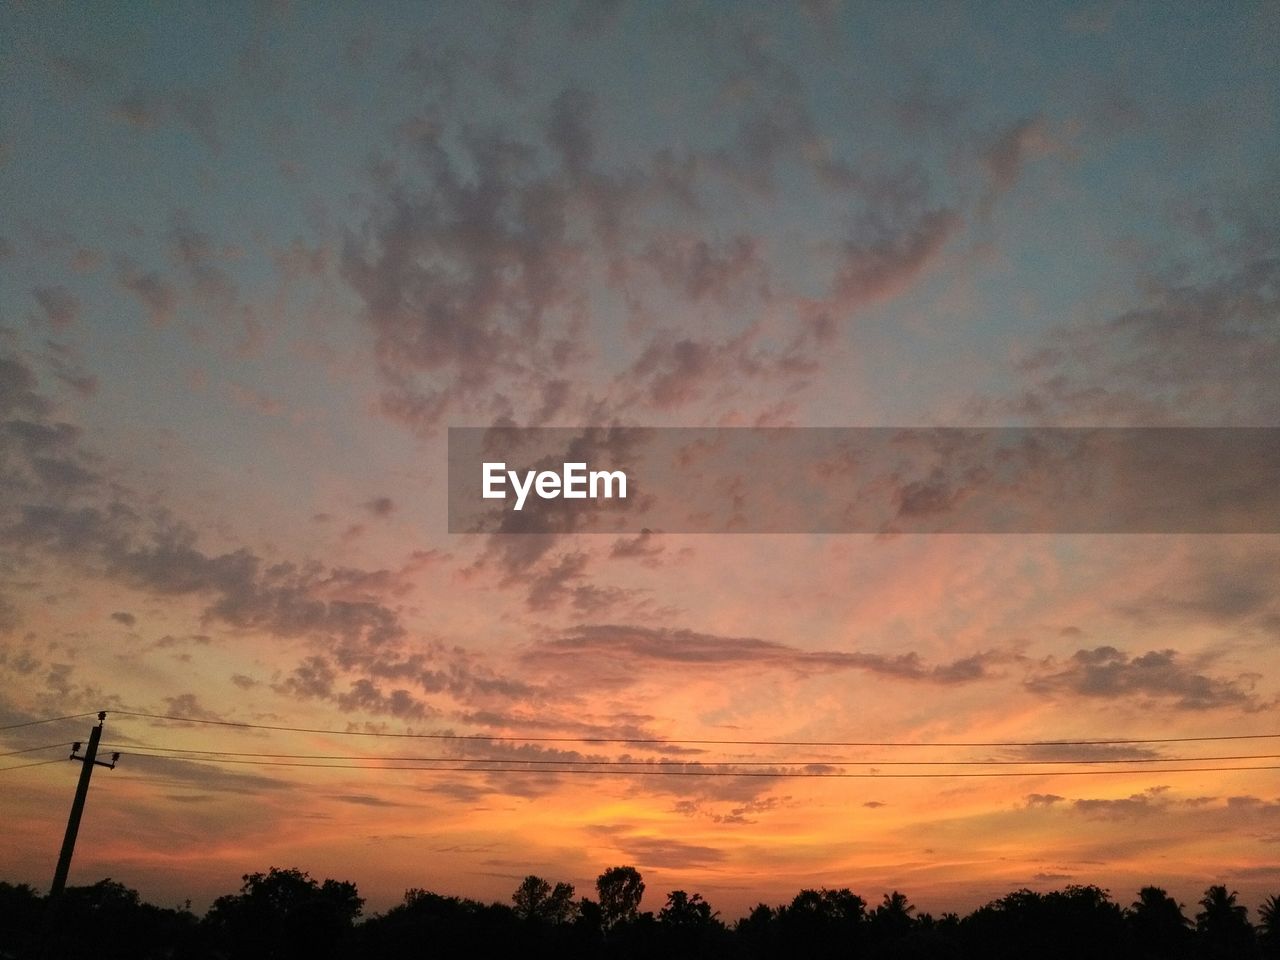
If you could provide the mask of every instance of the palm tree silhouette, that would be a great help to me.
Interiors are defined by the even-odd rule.
[[[1196,915],[1196,927],[1207,957],[1224,960],[1246,960],[1257,955],[1257,944],[1252,927],[1247,918],[1247,907],[1237,902],[1238,894],[1235,890],[1229,893],[1224,885],[1214,885],[1207,889],[1204,896],[1199,902],[1203,910]]]

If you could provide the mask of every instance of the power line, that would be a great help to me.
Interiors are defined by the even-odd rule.
[[[138,756],[184,755],[178,759],[254,758],[258,759],[399,762],[502,763],[544,765],[653,767],[658,766],[717,767],[797,765],[856,766],[986,766],[1152,764],[1268,760],[1280,759],[1280,754],[1263,754],[1180,757],[1081,758],[1077,759],[908,760],[830,758],[755,760],[712,760],[594,759],[396,755],[308,754],[211,750],[159,746],[147,744],[107,744],[107,748]]]
[[[71,745],[68,741],[58,743],[0,753],[0,757],[5,757],[12,756],[60,747],[66,747]]]
[[[546,736],[493,734],[402,733],[345,730],[264,724],[122,710],[114,710],[115,715],[238,728],[342,736],[412,739],[586,743],[613,743],[680,746],[685,745],[846,747],[988,747],[1096,746],[1206,742],[1267,739],[1280,739],[1280,733],[1243,734],[1187,737],[1012,741],[835,741],[605,737]]]
[[[61,758],[57,758],[50,760],[38,761],[4,767],[0,767],[0,773],[57,763],[66,762]]]
[[[96,716],[97,711],[78,714],[40,719],[0,726],[0,731],[4,731],[66,720],[80,719],[86,717]]]
[[[303,762],[205,757],[190,762],[197,762],[322,769],[352,769],[366,771],[412,771],[457,774],[462,773],[512,773],[517,774],[615,776],[654,776],[726,778],[813,779],[927,779],[1089,776],[1152,774],[1207,773],[1280,770],[1280,765],[1161,768],[1133,770],[1082,770],[971,772],[876,773],[796,771],[728,771],[646,770],[642,769],[602,770],[571,768],[550,770],[515,767],[440,767],[393,765],[367,766],[359,764]]]

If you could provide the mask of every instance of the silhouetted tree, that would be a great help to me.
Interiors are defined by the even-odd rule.
[[[882,902],[871,915],[871,923],[877,937],[883,939],[897,939],[905,936],[915,922],[911,915],[916,909],[909,901],[907,897],[895,890],[892,894],[885,894]]]
[[[187,957],[203,956],[197,945],[197,919],[187,911],[160,908],[142,901],[137,891],[108,878],[88,886],[67,887],[58,909],[58,921],[48,948],[49,955],[65,960],[93,959],[98,960],[138,960],[167,957],[180,950]]]
[[[240,893],[217,898],[204,919],[217,939],[238,958],[319,958],[343,956],[355,919],[360,915],[364,902],[353,883],[327,879],[321,884],[297,868],[283,869],[272,867],[268,872],[245,875]]]
[[[37,942],[36,938],[44,908],[44,898],[27,884],[14,885],[0,881],[0,955],[26,956],[34,954]]]
[[[559,882],[552,886],[550,882],[535,875],[528,875],[512,895],[515,915],[529,921],[552,923],[565,923],[571,921],[576,914],[576,905],[574,901],[574,888],[571,884]]]
[[[772,955],[778,934],[774,910],[765,904],[759,903],[744,917],[735,924],[734,932],[741,954],[747,958],[763,958]]]
[[[637,919],[639,906],[645,887],[641,874],[632,866],[617,866],[605,870],[595,881],[603,923],[606,928],[611,928],[620,923],[631,922]]]
[[[1260,920],[1258,930],[1261,955],[1269,960],[1273,958],[1280,958],[1280,896],[1272,895],[1263,902],[1258,909]]]
[[[1007,958],[1011,960],[1032,956],[1046,960],[1072,960],[1082,957],[1098,960],[1125,957],[1123,941],[1124,921],[1122,910],[1109,897],[1108,892],[1092,885],[1072,885],[1063,890],[1043,894],[1027,889],[1016,891],[975,911],[962,922],[962,937],[968,953],[986,958]]]
[[[1190,920],[1183,914],[1181,906],[1159,887],[1149,886],[1141,889],[1125,917],[1130,934],[1129,941],[1135,956],[1155,960],[1177,960],[1191,956],[1194,940]]]
[[[815,957],[830,957],[849,954],[862,938],[862,929],[866,916],[866,902],[846,888],[824,890],[805,889],[800,892],[788,906],[779,908],[777,916],[781,943],[789,949],[795,948],[797,955]]]
[[[679,927],[690,927],[708,924],[715,915],[710,905],[697,892],[691,896],[681,889],[669,893],[665,906],[658,913],[658,922],[668,925]]]
[[[401,903],[380,917],[374,917],[358,928],[364,956],[381,960],[418,960],[425,955],[448,957],[537,955],[540,951],[528,950],[528,925],[519,920],[512,909],[503,904],[485,904],[474,900],[440,895],[418,888],[407,890]]]
[[[1234,891],[1229,893],[1224,885],[1215,885],[1208,888],[1199,903],[1204,910],[1196,914],[1196,928],[1199,935],[1202,955],[1213,960],[1246,960],[1257,955],[1257,944],[1253,929],[1247,918],[1247,908],[1237,902],[1238,894]]]

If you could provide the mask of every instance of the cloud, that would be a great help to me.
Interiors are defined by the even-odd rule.
[[[991,179],[994,189],[1001,192],[1008,190],[1016,183],[1027,164],[1062,151],[1066,149],[1061,139],[1050,133],[1047,121],[1042,115],[1024,118],[993,134],[980,151],[980,159]]]
[[[1025,797],[1025,805],[1028,808],[1045,807],[1050,807],[1065,800],[1062,796],[1051,794],[1044,794],[1035,793],[1029,794]]]
[[[83,397],[89,397],[96,393],[98,388],[98,379],[81,365],[77,352],[72,348],[51,340],[46,340],[44,359],[50,371],[56,379],[70,387]]]
[[[113,116],[139,131],[148,131],[166,124],[174,123],[186,127],[214,155],[220,154],[222,147],[216,112],[209,95],[194,89],[174,89],[162,93],[138,89],[116,103]]]
[[[131,627],[136,624],[136,617],[131,613],[120,611],[111,613],[111,619],[126,626]]]
[[[176,696],[164,698],[165,712],[169,714],[195,719],[220,720],[226,719],[219,714],[206,708],[201,704],[197,695],[193,693],[186,693]]]
[[[0,481],[8,492],[0,508],[0,533],[10,562],[19,562],[24,553],[32,553],[154,596],[189,596],[203,600],[203,620],[235,629],[254,630],[276,637],[366,643],[373,647],[400,639],[405,633],[396,611],[382,601],[378,590],[395,588],[391,573],[326,567],[318,563],[268,562],[245,546],[217,554],[200,549],[196,531],[122,486],[109,482],[92,469],[93,455],[82,447],[77,427],[48,419],[49,404],[36,391],[36,378],[28,365],[16,357],[0,357],[0,415],[19,416],[0,422]],[[395,698],[380,701],[364,689],[365,700],[395,710],[405,709]]]
[[[0,355],[0,414],[7,417],[16,415],[43,416],[49,409],[48,401],[37,393],[38,380],[32,368],[17,357]],[[56,430],[59,428],[45,428],[37,423],[26,422],[16,430],[22,433],[47,429]],[[11,422],[9,430],[15,429]]]
[[[1280,378],[1274,377],[1280,358],[1280,232],[1251,224],[1246,216],[1206,203],[1214,226],[1208,238],[1171,227],[1171,233],[1195,245],[1200,266],[1192,276],[1179,265],[1143,279],[1137,302],[1105,319],[1053,329],[1015,364],[1022,385],[1007,395],[976,397],[968,404],[967,415],[978,419],[1010,415],[1042,423],[1085,422],[1095,425],[1274,425],[1280,422]]]
[[[621,537],[614,541],[610,549],[609,555],[611,559],[637,559],[647,563],[654,563],[659,556],[665,551],[665,547],[651,531],[643,530],[634,537]]]
[[[180,211],[174,215],[168,236],[171,256],[176,263],[185,269],[192,283],[192,288],[197,297],[220,311],[228,311],[239,299],[238,287],[228,272],[219,265],[227,252],[216,248],[211,236],[195,228],[188,213]]]
[[[342,794],[330,796],[330,799],[349,804],[369,807],[388,808],[404,806],[403,804],[366,794]]]
[[[1032,762],[1086,760],[1091,761],[1159,759],[1162,755],[1158,749],[1134,744],[1120,744],[1088,743],[1066,744],[1043,743],[1019,747],[1008,751],[1007,758]]]
[[[1101,646],[1091,649],[1080,649],[1065,663],[1050,657],[1042,662],[1025,682],[1026,688],[1034,693],[1049,697],[1078,696],[1092,698],[1130,700],[1137,697],[1166,701],[1176,709],[1196,711],[1232,707],[1253,711],[1267,707],[1253,692],[1251,678],[1224,678],[1207,676],[1181,661],[1176,651],[1169,649],[1154,651],[1132,657],[1111,646]]]
[[[173,321],[177,303],[177,295],[172,285],[157,271],[143,271],[136,262],[125,256],[116,258],[117,281],[120,286],[134,295],[145,309],[152,323],[157,326],[164,326]]]
[[[777,642],[747,637],[729,637],[680,629],[600,624],[579,626],[560,638],[535,643],[521,656],[525,665],[573,669],[575,664],[596,662],[597,658],[615,663],[622,661],[674,667],[695,665],[727,667],[740,666],[769,666],[805,673],[850,668],[894,679],[945,685],[968,683],[991,678],[990,666],[1009,660],[1008,656],[990,651],[931,666],[913,652],[888,655],[849,651],[806,651]]]
[[[1153,787],[1142,793],[1122,798],[1090,799],[1079,799],[1072,801],[1072,809],[1091,819],[1118,820],[1141,819],[1161,813],[1168,807],[1170,801],[1163,795],[1168,787]]]
[[[695,303],[706,299],[729,300],[744,281],[749,281],[748,291],[764,298],[768,297],[766,266],[761,257],[759,240],[749,235],[739,233],[721,250],[717,250],[706,238],[686,235],[664,236],[653,239],[641,257],[667,285],[679,291],[690,301]]]
[[[264,792],[286,794],[296,789],[296,785],[286,780],[262,775],[228,770],[214,764],[172,757],[162,757],[129,752],[127,746],[120,749],[122,756],[114,775],[130,779],[137,778],[174,787],[178,786],[212,794],[228,794],[246,797],[261,797]]]
[[[368,511],[374,516],[380,518],[388,518],[394,511],[395,505],[392,499],[386,496],[377,496],[365,502],[363,506]]]
[[[660,869],[678,869],[711,865],[727,860],[727,855],[718,848],[669,838],[632,836],[619,838],[615,840],[625,859],[636,862],[639,866]]]
[[[498,375],[518,375],[543,358],[554,367],[554,357],[542,351],[548,317],[573,299],[566,280],[578,255],[568,233],[568,199],[555,171],[540,169],[534,146],[496,134],[463,133],[457,158],[439,122],[427,120],[405,129],[416,160],[417,179],[388,186],[361,231],[346,234],[341,261],[342,276],[363,301],[365,321],[375,334],[375,355],[388,389],[383,399],[384,412],[421,430],[430,430],[452,405],[479,397]],[[565,118],[560,133],[563,148],[579,159],[586,148],[579,128]]]
[[[912,165],[898,171],[870,178],[862,189],[863,208],[855,215],[850,233],[843,242],[831,292],[829,309],[848,314],[868,304],[883,300],[901,292],[938,256],[962,223],[960,215],[952,208],[929,205],[929,184],[923,173]]]
[[[82,311],[81,300],[64,287],[59,286],[44,286],[33,288],[32,295],[42,310],[46,321],[57,330],[62,330],[78,320]]]

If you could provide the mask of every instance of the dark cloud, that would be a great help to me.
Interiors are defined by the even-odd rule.
[[[177,89],[161,92],[138,89],[116,103],[114,113],[115,117],[139,131],[148,131],[171,123],[186,127],[213,154],[221,153],[222,145],[218,129],[218,121],[212,100],[206,93],[193,89]]]
[[[1169,806],[1169,800],[1163,796],[1168,787],[1154,787],[1142,793],[1123,798],[1089,799],[1079,799],[1072,801],[1072,809],[1091,819],[1118,820],[1140,819],[1162,813]]]
[[[635,536],[618,538],[611,546],[609,556],[614,559],[639,559],[646,562],[652,562],[665,551],[665,547],[651,531],[645,530]]]
[[[31,367],[16,357],[0,355],[0,415],[6,416],[21,415],[36,416],[45,414],[49,407],[48,401],[37,393],[38,380]],[[22,430],[37,428],[37,424],[27,424]]]
[[[174,787],[190,788],[208,794],[228,794],[245,797],[260,797],[264,792],[282,794],[296,789],[296,785],[283,779],[257,774],[229,770],[218,765],[173,757],[162,757],[129,752],[126,746],[121,748],[122,757],[113,775],[130,779],[141,779]]]
[[[644,251],[643,259],[667,285],[680,291],[689,301],[696,302],[706,299],[728,300],[741,290],[765,298],[769,296],[766,269],[757,240],[753,236],[738,234],[720,250],[705,238],[676,235],[655,238]]]
[[[169,237],[171,258],[186,271],[191,281],[193,291],[199,299],[222,311],[230,309],[239,299],[238,287],[230,275],[220,264],[224,257],[224,252],[216,247],[211,236],[195,228],[189,213],[181,211],[174,215]]]
[[[576,88],[570,88],[561,92],[553,102],[547,130],[548,141],[559,156],[564,168],[571,176],[580,177],[587,173],[591,166],[595,151],[594,137],[592,129],[592,115],[595,105],[595,99],[589,92]]]
[[[80,300],[65,287],[59,285],[37,287],[32,290],[32,295],[41,309],[45,320],[57,330],[62,330],[78,320],[82,310]]]
[[[1148,625],[1195,622],[1229,630],[1241,637],[1254,633],[1266,637],[1280,636],[1280,600],[1273,588],[1276,570],[1280,565],[1280,554],[1264,541],[1251,541],[1245,551],[1207,542],[1190,560],[1187,569],[1120,605],[1117,610],[1127,618]]]
[[[326,567],[317,563],[268,562],[246,547],[215,554],[200,549],[196,532],[172,516],[145,503],[143,498],[98,476],[74,426],[47,419],[48,404],[36,391],[36,378],[28,365],[14,357],[0,357],[0,414],[21,417],[0,421],[0,485],[7,493],[0,505],[0,535],[11,563],[33,553],[155,596],[191,596],[204,601],[204,621],[276,636],[366,644],[373,648],[399,639],[405,634],[396,611],[382,602],[380,591],[390,587],[390,574]],[[403,705],[392,699],[386,705],[400,710]]]
[[[879,301],[900,293],[940,254],[945,244],[960,227],[962,220],[957,212],[947,207],[930,205],[928,181],[919,169],[908,166],[899,171],[870,178],[862,191],[864,204],[854,217],[850,233],[843,243],[831,293],[831,307],[846,315],[867,304]]]
[[[1136,305],[1101,321],[1054,329],[1017,364],[1023,387],[1006,397],[980,397],[969,403],[968,414],[978,419],[1010,415],[1042,423],[1088,421],[1094,424],[1149,425],[1203,424],[1272,425],[1280,422],[1280,335],[1280,233],[1252,223],[1243,215],[1221,212],[1209,238],[1191,237],[1202,253],[1195,273],[1177,266],[1145,279]],[[1185,239],[1186,229],[1170,231]]]
[[[342,794],[330,796],[330,799],[349,804],[369,807],[386,808],[404,806],[403,804],[366,794]]]
[[[72,348],[51,340],[46,340],[44,344],[45,348],[44,359],[50,371],[56,379],[70,387],[83,397],[89,397],[96,393],[98,388],[98,379],[82,366],[77,352]]]
[[[131,613],[120,611],[111,613],[111,619],[116,621],[126,626],[131,627],[136,624],[136,617]]]
[[[803,673],[851,669],[902,680],[947,685],[990,679],[990,666],[1010,660],[1008,655],[986,652],[935,665],[928,664],[914,652],[889,655],[848,651],[806,651],[777,642],[745,637],[728,637],[680,629],[611,625],[579,626],[561,638],[536,643],[521,657],[527,665],[572,669],[574,664],[606,661],[620,665],[625,672],[633,672],[635,662],[674,666],[773,666]]]
[[[128,257],[121,256],[116,259],[117,281],[121,287],[134,295],[145,309],[152,323],[158,326],[163,326],[173,321],[177,303],[177,295],[172,285],[157,271],[143,271],[138,264]]]
[[[422,719],[436,712],[423,701],[405,689],[398,688],[385,692],[381,686],[368,678],[361,678],[354,681],[346,692],[339,693],[332,699],[343,712],[359,712],[391,716],[402,719]]]
[[[1025,796],[1025,804],[1027,808],[1044,807],[1050,807],[1065,800],[1062,796],[1051,794],[1042,794],[1034,793]]]
[[[980,158],[992,181],[994,188],[1000,191],[1008,190],[1015,184],[1027,163],[1042,158],[1062,149],[1061,143],[1050,133],[1045,119],[1039,115],[1020,120],[992,135],[980,152]]]
[[[417,180],[389,187],[361,233],[347,233],[342,256],[342,275],[363,301],[365,318],[375,334],[376,359],[389,387],[383,405],[386,413],[427,430],[453,405],[476,396],[500,376],[520,374],[539,358],[548,316],[572,298],[565,279],[578,254],[568,234],[565,188],[554,174],[539,169],[535,147],[497,134],[464,133],[461,156],[456,161],[439,122],[425,121],[406,129],[405,137],[417,159]]]
[[[186,693],[176,696],[164,698],[165,710],[168,714],[196,719],[211,720],[224,720],[223,716],[206,708],[200,703],[198,695],[193,693]]]
[[[1163,701],[1180,710],[1204,710],[1232,707],[1253,711],[1267,707],[1254,693],[1252,677],[1225,678],[1206,675],[1180,660],[1177,652],[1171,649],[1150,652],[1132,657],[1113,647],[1102,646],[1091,649],[1080,649],[1066,662],[1050,658],[1037,666],[1024,684],[1031,692],[1050,697],[1074,696],[1091,698],[1132,700],[1138,698]]]
[[[1043,743],[1011,749],[1002,759],[1017,759],[1029,762],[1087,761],[1159,759],[1162,755],[1158,749],[1134,744],[1063,744]]]
[[[722,862],[727,859],[726,854],[718,848],[660,837],[632,837],[619,838],[614,841],[622,851],[625,859],[636,862],[639,866],[660,869],[676,869],[710,865]]]
[[[383,518],[389,517],[394,511],[395,505],[391,498],[386,496],[377,496],[365,502],[364,506],[370,513],[376,517]]]

